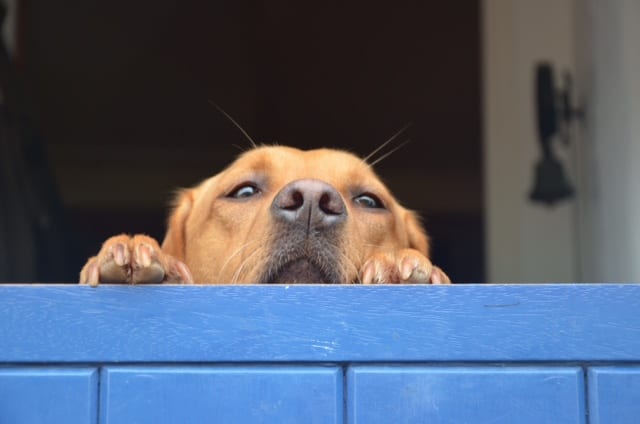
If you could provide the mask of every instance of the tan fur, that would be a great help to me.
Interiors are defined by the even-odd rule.
[[[121,236],[107,240],[98,256],[89,260],[81,274],[81,282],[94,285],[104,281],[113,281],[113,269],[129,269],[128,276],[133,275],[145,265],[163,268],[165,275],[164,282],[211,284],[267,282],[264,276],[282,269],[300,252],[324,275],[332,275],[343,283],[361,282],[368,283],[449,283],[447,276],[428,260],[429,246],[428,239],[416,215],[399,204],[368,164],[350,153],[328,149],[304,151],[288,147],[270,146],[253,149],[242,155],[228,168],[194,188],[180,192],[169,220],[168,228],[161,251],[152,239],[140,239],[151,251],[149,260],[141,264],[131,261],[125,263],[113,253],[117,245],[124,243]],[[293,234],[301,238],[299,225],[284,224],[275,219],[273,209],[274,200],[286,185],[298,180],[327,183],[338,193],[344,204],[344,220],[328,235],[322,233],[322,224],[316,229],[307,229],[315,240],[312,248],[308,248],[306,241],[291,249],[283,239]],[[373,194],[382,201],[385,209],[364,207],[353,200],[362,194]],[[228,196],[247,182],[259,188],[259,194],[238,199]],[[116,261],[118,266],[106,269],[109,262]],[[133,282],[131,276],[120,282]]]

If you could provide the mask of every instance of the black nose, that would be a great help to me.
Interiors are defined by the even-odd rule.
[[[276,219],[290,223],[302,224],[310,229],[317,229],[336,225],[344,221],[347,215],[344,201],[336,189],[323,181],[312,179],[300,179],[287,184],[276,196],[271,206],[271,212]]]

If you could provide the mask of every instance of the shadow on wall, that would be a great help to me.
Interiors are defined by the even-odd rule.
[[[62,205],[47,158],[43,141],[35,130],[25,110],[24,97],[4,43],[0,43],[0,282],[60,282],[72,275],[70,232],[66,222]],[[0,3],[0,23],[5,14],[4,6]]]

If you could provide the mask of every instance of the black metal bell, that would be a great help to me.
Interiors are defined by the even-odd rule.
[[[573,196],[574,190],[565,172],[561,161],[556,158],[551,144],[559,133],[564,134],[563,141],[568,142],[568,126],[570,121],[581,116],[581,111],[573,109],[570,104],[571,92],[571,84],[570,77],[566,77],[566,90],[557,90],[554,81],[553,69],[550,64],[542,63],[536,67],[536,102],[538,137],[542,153],[542,157],[535,167],[535,176],[534,185],[529,195],[530,201],[543,203],[549,206],[557,202]]]
[[[530,199],[535,202],[539,202],[551,205],[556,202],[573,196],[574,190],[567,178],[561,163],[552,156],[543,157],[543,159],[535,165],[535,176],[534,185],[529,195]]]

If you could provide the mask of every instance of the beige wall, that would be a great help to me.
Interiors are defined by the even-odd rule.
[[[536,137],[534,102],[534,68],[536,63],[542,60],[553,63],[557,71],[575,68],[575,5],[573,0],[485,0],[483,5],[484,57],[484,115],[485,131],[484,135],[486,243],[488,281],[496,283],[511,282],[555,282],[576,281],[579,277],[576,247],[579,243],[575,229],[576,201],[564,202],[551,208],[531,203],[527,198],[533,182],[533,166],[540,156],[539,144]],[[556,150],[568,169],[570,177],[576,186],[579,181],[574,164],[576,139],[569,149],[556,145]]]
[[[485,66],[485,161],[487,248],[489,280],[493,282],[541,282],[564,281],[597,282],[640,282],[640,120],[640,2],[633,0],[602,1],[598,0],[486,0],[484,4]],[[551,209],[530,204],[524,199],[532,181],[532,166],[538,155],[535,136],[532,90],[533,65],[539,59],[549,60],[558,68],[574,69],[581,98],[586,101],[586,123],[578,128],[569,150],[561,149],[577,191],[576,199]]]
[[[581,60],[588,99],[588,125],[586,129],[581,161],[584,165],[584,178],[586,185],[581,205],[583,219],[582,232],[585,243],[583,266],[583,273],[587,281],[625,282],[640,282],[640,49],[638,43],[640,39],[640,3],[636,0],[620,0],[610,1],[588,0],[580,3],[580,10],[586,25],[586,41]]]

